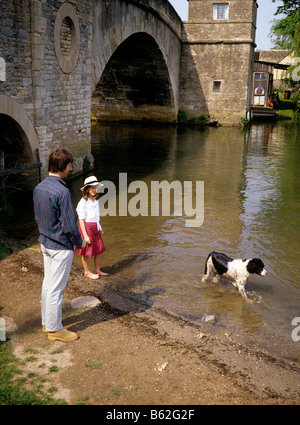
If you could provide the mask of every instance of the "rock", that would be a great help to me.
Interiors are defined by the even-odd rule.
[[[158,367],[158,371],[160,372],[164,370],[168,365],[170,363],[166,362],[164,363],[159,366]]]
[[[209,314],[204,314],[201,319],[204,323],[213,324],[215,324],[217,321],[217,317],[215,315]]]
[[[3,318],[5,322],[5,329],[7,333],[12,333],[16,331],[17,331],[17,325],[13,319],[7,316],[3,316]]]
[[[87,307],[90,308],[96,307],[100,305],[101,303],[96,297],[92,296],[84,296],[73,299],[71,302],[71,307],[74,309],[78,309]]]

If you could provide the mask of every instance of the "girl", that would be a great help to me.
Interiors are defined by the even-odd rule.
[[[84,180],[84,185],[81,189],[83,196],[79,202],[76,209],[79,220],[79,229],[81,234],[87,245],[84,249],[75,248],[75,251],[82,256],[82,262],[85,276],[92,279],[97,279],[101,276],[107,276],[108,274],[101,271],[100,268],[100,257],[102,252],[105,251],[105,246],[101,235],[104,233],[99,222],[100,218],[99,203],[98,204],[99,195],[97,191],[98,186],[102,186],[95,176],[90,176]],[[94,257],[94,270],[92,273],[89,269],[88,262],[88,257]]]

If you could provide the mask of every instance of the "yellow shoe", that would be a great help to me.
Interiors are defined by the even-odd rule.
[[[65,329],[60,330],[55,332],[48,332],[48,339],[51,340],[58,340],[64,342],[69,342],[74,341],[78,339],[78,335],[74,332],[69,331]]]
[[[43,326],[42,329],[43,333],[47,333],[46,328],[45,330],[45,326]]]

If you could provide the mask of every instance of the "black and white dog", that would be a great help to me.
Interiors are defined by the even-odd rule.
[[[250,274],[256,274],[260,276],[265,276],[267,272],[264,267],[264,264],[260,258],[246,259],[232,259],[223,253],[211,252],[208,256],[205,263],[205,273],[203,279],[204,282],[212,273],[229,281],[235,286],[246,300],[248,299],[245,289],[246,282]]]

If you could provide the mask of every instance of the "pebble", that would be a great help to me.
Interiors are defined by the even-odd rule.
[[[159,366],[158,367],[158,371],[160,371],[160,372],[164,370],[168,365],[170,363],[166,362],[164,363]]]
[[[206,323],[213,324],[215,324],[217,321],[217,317],[215,315],[209,314],[205,314],[203,315],[201,320]]]

